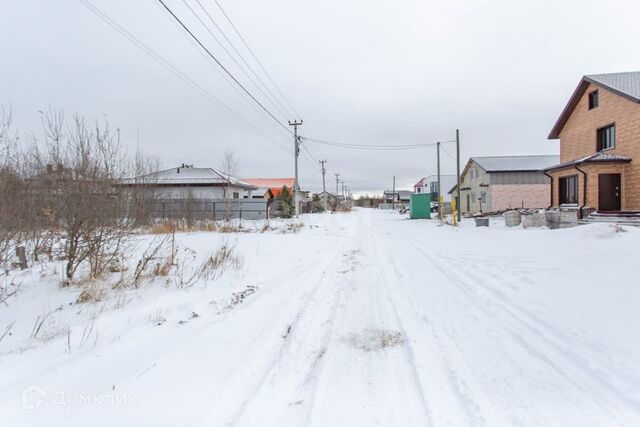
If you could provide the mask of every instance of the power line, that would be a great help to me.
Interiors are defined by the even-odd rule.
[[[422,143],[410,144],[388,145],[358,144],[354,144],[331,141],[305,137],[304,140],[335,147],[362,150],[373,150],[371,151],[380,150],[384,151],[387,150],[406,150],[421,149],[436,146],[438,143]],[[444,141],[440,144],[450,143],[456,141]]]
[[[256,78],[262,85],[269,94],[271,98],[268,98],[266,94],[263,93],[278,110],[285,116],[291,116],[291,112],[284,112],[279,108],[275,105],[271,99],[275,100],[278,105],[284,110],[288,109],[284,105],[273,93],[260,77],[251,65],[244,57],[225,33],[215,21],[211,15],[201,2],[200,0],[196,0],[197,3],[207,16],[216,28],[222,35],[227,42],[242,61]],[[229,18],[225,15],[230,22]],[[293,114],[296,116],[298,114]]]
[[[441,144],[441,149],[446,153],[449,158],[455,162],[456,162],[456,160]]]
[[[124,37],[144,52],[151,58],[180,79],[186,84],[195,90],[224,111],[252,128],[252,130],[257,131],[250,123],[236,112],[212,95],[205,89],[185,74],[143,42],[99,9],[88,0],[79,0],[87,9],[118,32]]]
[[[218,65],[249,97],[277,123],[289,133],[292,134],[289,128],[278,119],[249,91],[245,87],[207,48],[189,29],[180,19],[166,4],[163,0],[157,0],[166,10],[180,25],[198,44]]]
[[[276,90],[280,95],[292,111],[295,117],[300,117],[300,116],[279,87],[263,65],[262,63],[254,52],[249,45],[236,26],[234,25],[229,16],[222,7],[218,0],[214,0],[216,4],[244,45],[250,53],[253,58],[260,67]]]
[[[135,46],[156,62],[181,80],[190,87],[226,113],[239,121],[252,131],[264,137],[272,143],[279,149],[284,150],[282,146],[278,144],[262,131],[254,126],[245,118],[219,100],[187,75],[147,45],[88,0],[79,0],[80,3],[101,20],[115,30]]]
[[[196,19],[197,19],[209,34],[224,51],[234,63],[249,80],[260,92],[278,111],[286,119],[287,115],[271,99],[249,74],[242,65],[238,62],[234,56],[224,45],[220,40],[213,32],[207,24],[200,17],[197,13],[186,0],[182,0],[182,2]],[[205,13],[209,20],[222,35],[235,51],[242,60],[244,60],[241,54],[235,48],[231,42],[217,24],[213,18],[204,7],[199,0],[196,0],[200,7]]]

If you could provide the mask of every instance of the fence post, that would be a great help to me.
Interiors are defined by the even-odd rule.
[[[162,202],[162,217],[164,221],[165,218],[165,204],[166,203]]]
[[[18,246],[16,249],[16,256],[18,257],[20,270],[24,270],[28,267],[27,262],[26,254],[26,250],[24,246]]]
[[[214,202],[212,202],[213,208],[213,220],[216,221],[216,203]]]

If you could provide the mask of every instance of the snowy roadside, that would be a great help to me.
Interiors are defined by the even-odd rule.
[[[113,292],[99,302],[76,303],[80,290],[58,287],[57,263],[34,267],[22,277],[22,288],[0,310],[0,327],[15,321],[11,334],[0,341],[0,425],[372,425],[629,425],[640,421],[640,337],[633,326],[640,318],[636,307],[640,269],[637,259],[640,230],[597,224],[562,230],[507,228],[498,223],[482,229],[467,220],[457,229],[426,220],[410,220],[394,213],[360,209],[350,214],[303,216],[304,228],[286,233],[286,222],[269,231],[231,234],[201,232],[176,234],[176,246],[198,266],[229,238],[243,262],[240,269],[229,268],[209,281],[202,277],[185,287],[168,285],[165,276],[137,288]],[[142,236],[133,252],[131,270],[154,236]],[[34,335],[34,327],[45,316],[41,329]]]

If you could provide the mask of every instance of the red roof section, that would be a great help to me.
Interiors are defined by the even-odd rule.
[[[259,187],[266,187],[270,188],[274,196],[280,195],[283,185],[290,189],[294,187],[295,178],[250,178],[241,180],[252,185]]]

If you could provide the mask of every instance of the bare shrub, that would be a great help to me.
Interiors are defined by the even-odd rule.
[[[303,223],[295,222],[296,223],[291,223],[287,224],[285,228],[281,229],[281,233],[283,234],[292,233],[294,234],[299,232],[304,226],[304,224]]]
[[[236,271],[242,269],[244,262],[244,258],[236,253],[237,241],[230,242],[229,240],[225,238],[222,243],[222,244],[216,251],[212,253],[202,265],[200,269],[200,276],[206,280],[214,280],[223,275],[226,270],[230,268]]]
[[[101,301],[104,297],[105,293],[105,289],[97,282],[93,281],[86,286],[83,286],[83,288],[77,299],[76,303],[83,303],[96,302]]]
[[[143,253],[140,259],[137,263],[131,282],[132,287],[138,288],[142,284],[143,279],[160,275],[167,275],[171,267],[175,253],[173,241],[174,237],[174,233],[164,235],[160,238],[154,238],[149,244],[147,248]],[[169,249],[169,244],[171,244],[170,254],[166,257],[166,253]]]

